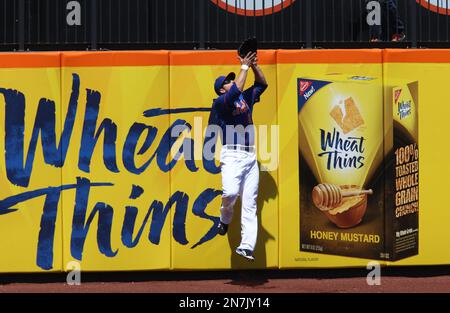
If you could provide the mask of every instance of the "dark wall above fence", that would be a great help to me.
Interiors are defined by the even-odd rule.
[[[245,37],[256,36],[263,47],[269,48],[330,47],[352,47],[356,44],[367,46],[370,38],[366,18],[366,4],[369,0],[168,0],[0,0],[0,15],[2,19],[0,37],[1,50],[127,49],[181,49],[212,48],[231,49],[236,47]],[[389,21],[398,18],[405,24],[406,42],[399,46],[450,46],[450,0],[381,0],[383,32],[381,38],[383,43],[389,42],[392,32]],[[67,15],[73,11],[72,6],[66,7],[71,2],[80,4],[80,25],[67,25]],[[395,15],[389,13],[388,5],[391,1],[398,7]],[[442,7],[436,8],[432,3],[438,3]]]

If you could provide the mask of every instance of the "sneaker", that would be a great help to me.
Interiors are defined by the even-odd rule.
[[[380,39],[376,37],[372,37],[370,40],[370,42],[380,42]]]
[[[252,254],[252,251],[247,249],[245,249],[237,248],[236,251],[237,254],[245,258],[250,261],[254,261],[255,260]]]
[[[222,223],[224,222],[219,222],[219,224],[217,228],[218,230],[218,234],[223,236],[227,233],[228,229],[228,224]]]
[[[391,40],[394,42],[400,42],[405,40],[406,36],[404,33],[399,33],[401,34],[395,34],[393,35]]]

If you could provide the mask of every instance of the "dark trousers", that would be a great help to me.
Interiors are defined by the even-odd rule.
[[[381,6],[381,25],[375,25],[369,26],[369,33],[372,38],[381,38],[383,34],[390,38],[394,34],[404,33],[404,24],[401,20],[399,16],[396,1],[392,0],[378,0]],[[372,1],[374,0],[366,0],[366,8],[368,2]]]

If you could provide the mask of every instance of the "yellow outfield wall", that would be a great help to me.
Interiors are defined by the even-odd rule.
[[[62,216],[60,208],[61,194],[58,188],[62,184],[61,168],[56,167],[61,151],[53,139],[61,133],[60,105],[61,101],[61,53],[8,53],[0,55],[0,118],[1,122],[0,161],[0,228],[0,272],[19,272],[62,271]],[[42,144],[44,120],[50,127],[45,133],[47,148],[46,160],[52,165],[45,165]]]
[[[450,132],[447,116],[450,112],[447,98],[448,78],[450,74],[450,50],[427,50],[423,51],[417,50],[406,51],[398,49],[383,50],[383,69],[385,82],[389,85],[390,81],[418,81],[418,97],[419,107],[418,122],[420,165],[419,178],[420,202],[419,219],[419,251],[418,255],[395,262],[391,262],[387,265],[421,265],[450,264],[450,250],[445,248],[447,243],[450,239],[450,235],[448,231],[450,218],[449,206],[445,200],[448,185],[447,178],[450,174],[450,166],[448,159],[450,149],[445,140]]]
[[[240,71],[235,51],[150,51],[19,53],[0,55],[0,176],[0,272],[42,272],[71,270],[68,264],[73,261],[78,262],[82,271],[179,270],[353,267],[364,267],[373,259],[386,266],[450,264],[450,250],[446,249],[450,216],[445,197],[450,168],[446,140],[449,129],[446,84],[450,71],[450,50],[371,50],[261,50],[257,58],[270,85],[254,108],[260,179],[258,206],[259,231],[254,263],[243,262],[234,252],[240,241],[240,201],[236,204],[235,215],[227,236],[219,236],[215,229],[220,217],[221,182],[219,156],[220,142],[215,143],[215,160],[206,160],[201,156],[208,140],[205,135],[213,100],[216,96],[213,85],[217,76]],[[418,254],[393,262],[372,257],[383,242],[365,245],[368,257],[358,257],[321,251],[315,252],[302,250],[300,239],[300,196],[301,192],[299,148],[302,142],[299,130],[299,95],[313,86],[299,79],[327,80],[332,74],[362,80],[369,76],[377,78],[372,94],[364,94],[381,108],[389,101],[387,87],[406,81],[417,83],[418,127],[410,126],[418,135],[420,161],[419,182]],[[382,166],[381,150],[373,158],[378,163],[365,172],[368,177],[376,176],[376,168]],[[360,225],[347,230],[353,233],[376,215],[369,207]],[[314,91],[316,99],[327,99],[324,94],[332,84]],[[352,243],[335,240],[335,245],[351,251]],[[250,70],[246,88],[253,84],[253,74]],[[362,100],[353,97],[364,116]],[[380,142],[387,140],[380,125]],[[192,152],[193,159],[185,157]]]
[[[93,271],[163,269],[170,269],[171,218],[169,212],[170,187],[169,173],[158,159],[164,159],[169,146],[164,136],[169,127],[169,117],[164,115],[149,119],[144,114],[149,108],[156,107],[166,111],[169,107],[169,81],[168,52],[150,52],[66,53],[62,55],[62,113],[70,112],[71,99],[77,98],[75,125],[62,172],[63,185],[74,184],[78,187],[64,193],[62,198],[64,263],[79,261],[82,270]]]
[[[299,143],[303,145],[304,138],[299,138],[298,98],[309,94],[299,95],[299,78],[305,79],[309,82],[317,77],[334,76],[335,74],[353,76],[367,76],[382,77],[382,57],[381,50],[374,49],[372,50],[350,51],[343,50],[323,51],[294,51],[284,50],[278,51],[277,57],[278,69],[278,110],[280,126],[280,166],[279,171],[280,189],[280,268],[315,267],[345,267],[366,266],[368,260],[360,258],[352,258],[327,254],[300,251],[300,211],[299,192],[300,188],[299,179]],[[327,112],[315,111],[319,119],[327,119]],[[324,93],[321,89],[314,93],[310,97],[317,97]],[[313,105],[306,105],[302,110],[308,109],[317,110]],[[327,99],[322,99],[322,101],[334,101]],[[381,84],[378,88],[381,94]],[[382,133],[379,139],[382,143]],[[380,96],[379,102],[383,101]]]

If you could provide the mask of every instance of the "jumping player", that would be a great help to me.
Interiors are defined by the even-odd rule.
[[[238,57],[241,64],[241,69],[237,77],[233,71],[226,76],[221,76],[216,79],[214,86],[215,91],[219,97],[214,100],[211,114],[222,130],[221,137],[223,146],[220,157],[222,180],[222,201],[220,222],[218,226],[219,235],[225,235],[232,220],[234,205],[239,195],[242,203],[241,216],[241,243],[235,252],[253,262],[254,258],[253,253],[256,243],[258,230],[257,221],[257,202],[259,179],[259,171],[254,140],[254,128],[252,115],[254,104],[259,101],[260,96],[268,86],[262,70],[258,65],[256,52],[249,52],[244,58]],[[253,71],[255,78],[253,86],[243,91],[249,68]]]

